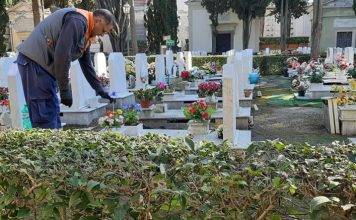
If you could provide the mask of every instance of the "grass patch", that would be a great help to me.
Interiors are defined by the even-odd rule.
[[[299,100],[295,98],[293,94],[277,94],[279,95],[274,95],[262,97],[267,100],[267,105],[273,106],[288,107],[314,107],[321,108],[322,104],[322,101],[320,100]]]

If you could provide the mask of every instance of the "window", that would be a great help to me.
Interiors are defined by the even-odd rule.
[[[352,45],[352,32],[337,32],[336,47],[344,48],[349,47],[353,46]]]

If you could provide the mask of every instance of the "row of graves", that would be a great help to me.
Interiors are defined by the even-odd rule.
[[[312,60],[308,63],[299,63],[297,58],[293,57],[287,60],[289,76],[292,78],[292,88],[296,93],[294,94],[297,99],[306,100],[323,100],[324,125],[333,134],[341,134],[347,136],[356,136],[356,70],[354,66],[354,62],[355,48],[347,47],[349,48],[328,48],[326,60]]]
[[[203,68],[192,67],[192,52],[180,52],[174,55],[172,51],[167,51],[165,55],[156,55],[154,63],[149,64],[147,54],[138,54],[132,59],[125,58],[122,53],[112,53],[107,57],[102,53],[96,53],[94,57],[95,69],[104,87],[115,100],[112,104],[108,103],[98,97],[87,81],[78,62],[72,62],[70,70],[70,77],[73,99],[73,105],[69,108],[61,105],[61,118],[63,125],[69,125],[80,126],[86,129],[93,128],[102,131],[111,130],[130,136],[138,136],[150,133],[155,133],[175,137],[182,137],[191,136],[194,141],[208,140],[218,143],[228,139],[236,148],[247,148],[251,142],[251,125],[253,121],[251,113],[254,85],[249,83],[249,74],[253,71],[252,64],[253,57],[252,50],[248,49],[240,52],[230,51],[228,55],[228,62],[222,67],[218,67],[213,63],[209,63]],[[30,128],[28,110],[25,102],[20,77],[14,57],[0,58],[1,95],[2,105],[0,123],[3,129],[7,128],[24,129]]]

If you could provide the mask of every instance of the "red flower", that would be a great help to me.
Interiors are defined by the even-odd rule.
[[[184,79],[189,79],[190,77],[190,72],[188,71],[182,71],[181,74],[181,78]]]
[[[205,101],[204,100],[200,100],[199,102],[198,100],[199,107],[204,110],[208,109],[207,108],[207,105]]]
[[[209,120],[209,114],[206,112],[201,112],[202,119],[205,120]]]
[[[190,107],[189,110],[190,114],[194,115],[196,113],[196,109],[194,107]]]
[[[8,99],[5,99],[0,101],[0,106],[4,106],[9,107],[10,102],[9,101]]]

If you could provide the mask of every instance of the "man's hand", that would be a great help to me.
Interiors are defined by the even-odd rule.
[[[61,103],[66,106],[71,107],[73,103],[72,94],[70,89],[64,91],[60,91],[60,93]]]
[[[97,93],[100,94],[98,95],[105,99],[108,99],[110,102],[111,103],[115,102],[114,101],[114,99],[106,92],[101,92]]]

